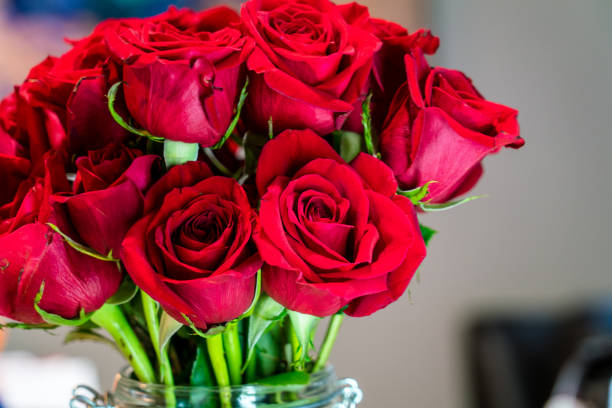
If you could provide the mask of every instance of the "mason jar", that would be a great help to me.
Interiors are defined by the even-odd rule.
[[[354,379],[338,379],[332,366],[328,365],[325,369],[311,375],[309,383],[304,385],[264,385],[254,384],[226,387],[186,386],[170,386],[142,383],[134,379],[130,368],[125,369],[117,375],[111,392],[102,397],[89,387],[82,386],[76,387],[70,408],[219,408],[354,408],[361,402],[362,393]]]

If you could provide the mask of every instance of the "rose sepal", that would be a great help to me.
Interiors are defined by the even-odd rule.
[[[241,113],[245,102],[248,95],[248,90],[249,80],[247,76],[245,82],[245,83],[241,91],[237,105],[235,109],[235,114],[226,131],[224,135],[221,140],[211,147],[213,150],[221,148],[227,140],[233,133],[234,129],[235,129],[240,118]]]
[[[91,317],[93,313],[86,313],[84,309],[80,309],[79,313],[79,317],[74,319],[68,319],[61,316],[46,311],[42,309],[39,305],[42,299],[43,294],[45,285],[45,282],[43,281],[40,287],[39,291],[35,297],[34,302],[34,308],[44,321],[48,323],[53,325],[74,326],[79,326],[87,322]]]
[[[116,262],[119,268],[119,260],[113,257],[112,250],[106,255],[102,255],[90,248],[79,243],[60,230],[59,227],[52,223],[47,223],[46,225],[61,236],[65,240],[68,245],[77,251],[81,253],[89,256],[99,260],[110,262]]]
[[[426,212],[435,212],[448,210],[459,206],[471,201],[481,198],[487,197],[486,193],[485,195],[472,196],[468,197],[461,200],[452,201],[444,203],[436,203],[422,202],[418,204],[421,209]]]
[[[128,275],[126,275],[114,295],[109,298],[106,302],[107,304],[116,305],[120,305],[128,302],[132,300],[137,294],[139,289],[134,283]],[[120,269],[120,265],[118,262],[118,266]]]
[[[263,294],[249,318],[247,337],[247,352],[245,361],[241,371],[244,372],[254,356],[255,347],[262,336],[270,326],[270,325],[284,317],[287,312],[286,308],[267,295]]]
[[[406,197],[409,198],[414,205],[419,205],[424,198],[429,194],[429,186],[434,183],[438,181],[432,180],[419,187],[409,190],[404,190],[398,189],[397,193]]]
[[[123,82],[119,81],[112,85],[107,93],[108,107],[110,113],[115,122],[123,128],[128,131],[141,137],[145,137],[150,140],[154,142],[164,142],[164,138],[152,135],[151,133],[146,130],[142,129],[138,129],[126,122],[116,110],[114,106],[116,101],[117,93],[119,88]]]

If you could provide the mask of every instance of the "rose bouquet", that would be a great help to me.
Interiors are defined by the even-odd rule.
[[[424,29],[411,33],[394,23],[370,17],[368,9],[355,3],[338,6],[326,0],[249,0],[238,13],[223,6],[200,12],[172,9],[151,18],[104,20],[88,37],[70,42],[71,50],[59,57],[49,57],[31,70],[26,79],[0,105],[0,314],[12,320],[6,327],[49,329],[72,325],[67,341],[89,339],[113,343],[128,359],[135,378],[143,383],[226,387],[242,384],[302,384],[325,366],[344,316],[367,316],[397,300],[406,289],[426,254],[426,243],[435,231],[418,224],[418,217],[428,212],[450,208],[475,198],[455,198],[468,192],[482,175],[481,159],[506,147],[521,147],[516,110],[484,99],[467,76],[456,70],[430,66],[425,56],[437,51],[439,39]],[[313,336],[321,318],[331,316],[323,343],[315,346]],[[232,395],[221,393],[214,403],[230,407]],[[166,405],[176,406],[176,396],[167,395]]]

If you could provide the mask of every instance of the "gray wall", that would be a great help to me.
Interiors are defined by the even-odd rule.
[[[612,3],[608,0],[437,0],[430,2],[370,0],[373,15],[400,21],[414,29],[419,22],[432,28],[443,40],[436,63],[464,70],[488,98],[519,108],[525,147],[518,151],[507,150],[485,160],[486,174],[474,193],[488,193],[489,197],[447,213],[427,215],[423,222],[441,231],[434,239],[421,272],[421,282],[411,285],[412,298],[406,297],[372,317],[349,320],[340,335],[333,358],[340,374],[357,378],[365,391],[364,407],[450,407],[467,406],[461,331],[474,314],[494,310],[520,311],[564,308],[611,293],[610,252],[612,221],[608,211],[612,198],[611,165],[612,136],[608,126],[612,118],[610,103],[612,96]],[[62,350],[93,357],[100,366],[103,383],[108,385],[121,360],[105,347],[78,345]],[[14,332],[9,347],[34,349],[41,353],[60,351],[61,336]],[[427,12],[421,14],[409,11],[419,6]]]
[[[612,2],[606,0],[437,0],[430,2],[429,18],[405,16],[404,23],[415,19],[432,28],[443,40],[435,63],[464,70],[488,98],[518,108],[526,147],[517,151],[507,150],[485,160],[485,175],[474,193],[486,193],[490,196],[444,214],[430,214],[422,221],[441,231],[433,240],[422,270],[420,283],[412,285],[412,300],[405,298],[372,318],[349,321],[341,335],[334,359],[343,374],[357,376],[366,392],[365,407],[446,407],[469,406],[464,390],[465,378],[461,332],[472,315],[493,310],[519,311],[565,308],[612,292],[612,217],[610,213],[612,198],[612,132],[610,128],[612,114]],[[372,14],[398,19],[394,0],[370,1]]]

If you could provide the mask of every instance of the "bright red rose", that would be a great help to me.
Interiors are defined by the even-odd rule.
[[[407,55],[405,59],[408,81],[398,91],[393,100],[380,140],[383,159],[393,170],[402,188],[411,189],[433,180],[437,182],[430,185],[430,193],[425,199],[436,203],[445,202],[470,190],[477,182],[483,172],[481,160],[489,154],[497,152],[504,146],[516,148],[523,146],[524,141],[520,136],[516,110],[484,99],[469,79],[461,72],[444,68],[430,68],[421,64],[418,59]]]
[[[204,329],[214,324],[227,322],[241,315],[253,301],[257,272],[263,264],[251,239],[253,226],[256,222],[256,216],[242,187],[232,178],[215,176],[203,162],[190,162],[172,168],[146,193],[145,216],[131,228],[122,244],[121,258],[134,282],[162,305],[165,310],[178,321],[186,323],[185,315],[196,327]]]
[[[244,83],[244,72],[243,63],[252,49],[252,40],[242,35],[239,25],[240,20],[237,14],[227,7],[219,7],[196,13],[188,9],[180,10],[171,7],[166,13],[147,19],[136,19],[126,20],[106,30],[106,42],[116,58],[123,62],[124,95],[129,112],[138,123],[153,135],[179,141],[213,146],[225,132],[233,116],[237,98]]]
[[[439,44],[439,38],[432,35],[429,30],[420,29],[410,34],[404,27],[392,22],[371,17],[367,8],[357,3],[352,3],[338,6],[345,20],[350,24],[361,28],[373,34],[382,41],[382,47],[375,53],[372,73],[368,87],[372,90],[373,94],[371,109],[375,126],[381,126],[388,111],[389,106],[395,92],[407,80],[405,70],[399,69],[404,63],[404,54],[417,55],[421,64],[426,64],[423,54],[432,54],[437,51]],[[363,129],[361,122],[361,100],[347,121],[345,128],[361,133]]]
[[[110,84],[119,80],[117,68],[110,59],[110,55],[100,34],[95,32],[91,36],[72,42],[73,48],[59,57],[49,57],[31,70],[26,80],[18,89],[16,138],[29,148],[29,154],[33,161],[37,161],[50,149],[59,150],[63,149],[73,154],[81,154],[104,146],[108,143],[124,140],[128,135],[112,118],[108,110],[106,95]]]
[[[118,258],[121,243],[130,227],[142,216],[144,205],[144,194],[160,172],[161,166],[160,157],[153,155],[142,156],[138,150],[128,148],[122,145],[113,144],[99,150],[90,151],[87,157],[80,157],[76,160],[77,172],[72,195],[54,196],[53,200],[61,206],[78,236],[72,238],[105,255],[111,251]]]
[[[69,246],[61,236],[48,227],[45,223],[53,223],[65,233],[72,236],[76,234],[67,220],[63,211],[52,205],[51,193],[67,192],[69,188],[63,168],[64,159],[53,154],[48,154],[43,158],[44,168],[43,176],[28,180],[22,184],[11,208],[9,218],[0,219],[0,314],[9,318],[31,324],[43,323],[43,320],[34,307],[34,300],[44,282],[44,291],[39,306],[45,311],[69,319],[78,317],[81,310],[89,313],[98,309],[117,289],[123,276],[115,263],[98,260],[78,252]]]
[[[254,236],[264,262],[263,273],[263,289],[273,298],[290,309],[317,316],[331,315],[347,305],[346,313],[352,316],[368,315],[397,300],[405,290],[426,252],[413,205],[404,197],[396,195],[397,184],[390,169],[382,162],[369,155],[361,154],[348,165],[325,140],[310,131],[293,131],[287,130],[266,144],[259,160],[256,183],[261,196],[260,215],[260,227]]]
[[[373,35],[358,27],[348,25],[335,5],[327,0],[297,0],[289,1],[267,0],[250,0],[242,5],[242,18],[247,31],[255,40],[257,46],[247,61],[251,82],[245,113],[248,122],[258,131],[265,132],[271,117],[276,133],[285,129],[311,129],[323,136],[341,127],[352,110],[354,104],[367,94],[367,81],[371,71],[373,54],[380,48],[380,41]]]

